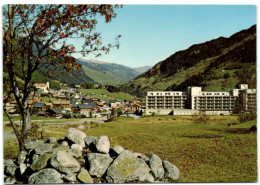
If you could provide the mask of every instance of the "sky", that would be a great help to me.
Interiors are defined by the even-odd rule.
[[[184,50],[195,44],[202,43],[217,38],[221,36],[228,37],[237,32],[250,27],[256,23],[256,5],[125,5],[120,9],[116,9],[117,17],[109,23],[105,23],[103,19],[97,18],[98,23],[96,29],[96,31],[101,33],[103,43],[111,43],[117,35],[122,35],[119,49],[112,49],[108,55],[104,54],[100,57],[96,58],[90,55],[84,57],[81,55],[75,55],[77,58],[92,59],[121,64],[131,67],[140,67],[146,65],[152,66],[180,50]],[[78,42],[74,43],[78,45],[82,43]]]

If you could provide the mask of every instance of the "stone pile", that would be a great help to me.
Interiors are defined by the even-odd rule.
[[[64,138],[57,139],[51,136],[46,142],[39,140],[32,141],[25,144],[26,151],[20,152],[16,160],[4,160],[4,176],[6,184],[21,183],[37,184],[70,183],[115,183],[138,182],[173,182],[179,179],[179,169],[168,161],[162,161],[157,155],[153,154],[143,155],[139,153],[134,153],[119,146],[110,147],[110,142],[107,136],[93,137],[95,136],[86,136],[84,132],[73,128],[70,128]]]

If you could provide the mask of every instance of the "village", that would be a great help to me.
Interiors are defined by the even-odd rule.
[[[54,89],[50,89],[49,82],[44,83],[35,83],[34,86],[36,90],[35,92],[31,92],[28,103],[30,110],[31,116],[44,117],[49,117],[61,119],[62,118],[68,119],[73,118],[99,118],[103,117],[103,120],[112,121],[114,117],[125,116],[130,116],[137,112],[140,116],[144,110],[146,106],[140,106],[141,100],[125,100],[111,99],[107,100],[95,97],[93,97],[94,93],[91,93],[92,98],[89,96],[90,94],[85,94],[80,90],[81,86],[76,84],[74,88],[68,87],[62,88],[58,90]],[[9,98],[4,98],[6,107],[8,111],[11,116],[19,116],[19,111],[16,100]],[[104,94],[102,96],[106,97],[108,95]]]

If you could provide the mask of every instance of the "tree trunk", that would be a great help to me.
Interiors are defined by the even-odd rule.
[[[31,127],[31,121],[29,109],[28,107],[24,107],[26,108],[20,113],[22,117],[22,124],[21,137],[19,143],[20,151],[24,150],[24,145],[28,140],[30,136],[30,132],[29,131]]]

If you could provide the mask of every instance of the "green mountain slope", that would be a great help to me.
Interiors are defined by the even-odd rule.
[[[117,79],[120,79],[121,81],[128,82],[133,79],[137,77],[140,73],[132,68],[126,66],[113,63],[109,63],[95,60],[89,60],[81,59],[77,59],[77,63],[78,63],[89,68],[93,70],[98,71],[104,72],[110,76]]]
[[[256,87],[256,27],[255,25],[250,28],[239,32],[228,38],[221,37],[201,44],[196,44],[185,50],[176,52],[165,60],[160,62],[148,71],[134,79],[133,81],[123,85],[121,90],[140,97],[144,97],[149,90],[186,90],[187,86],[201,86],[205,90],[213,90],[217,91],[224,90],[229,90],[235,87],[240,83],[245,83],[249,84],[249,87]]]
[[[103,85],[117,85],[125,83],[125,82],[120,80],[116,78],[114,78],[105,73],[106,72],[98,71],[94,70],[82,65],[82,69],[85,74],[86,74],[92,79],[96,82]]]

